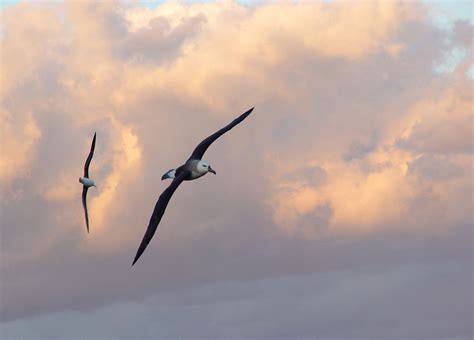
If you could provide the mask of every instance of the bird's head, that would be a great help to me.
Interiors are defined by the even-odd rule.
[[[215,170],[213,169],[212,168],[208,162],[201,159],[197,165],[197,170],[201,173],[205,173],[210,172],[214,174],[216,174]]]

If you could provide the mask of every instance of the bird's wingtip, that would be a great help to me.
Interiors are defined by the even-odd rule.
[[[141,255],[141,253],[142,252],[138,251],[132,263],[132,268],[136,262],[137,262]]]
[[[247,117],[254,109],[254,107],[253,107],[249,109],[242,114],[242,116]]]

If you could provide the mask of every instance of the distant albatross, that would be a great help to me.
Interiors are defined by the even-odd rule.
[[[182,165],[175,169],[171,169],[162,176],[162,180],[170,178],[173,179],[172,183],[166,188],[160,196],[156,204],[148,225],[147,229],[133,261],[132,266],[136,263],[146,248],[152,238],[163,215],[171,197],[177,188],[182,182],[196,179],[204,175],[209,172],[217,174],[211,167],[209,163],[201,159],[208,147],[221,136],[243,121],[251,113],[254,108],[251,108],[227,125],[205,139],[196,147],[188,160]]]
[[[79,177],[79,182],[83,184],[82,201],[83,206],[85,214],[85,218],[87,230],[88,234],[89,232],[89,223],[86,198],[88,189],[88,188],[92,186],[96,187],[96,186],[93,180],[89,178],[89,166],[92,159],[95,147],[96,137],[96,133],[94,133],[94,136],[92,142],[91,149],[84,166],[84,177]]]

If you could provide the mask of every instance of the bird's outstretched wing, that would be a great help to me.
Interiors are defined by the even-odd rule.
[[[82,198],[82,202],[85,214],[85,218],[86,222],[87,231],[89,234],[89,223],[87,205],[86,199],[87,195],[88,187],[84,186],[83,187]]]
[[[224,134],[243,121],[252,112],[254,108],[251,108],[227,125],[213,134],[202,141],[194,150],[188,161],[192,159],[200,160],[209,146],[217,139]]]
[[[184,179],[190,175],[190,171],[186,170],[181,172],[163,192],[160,196],[155,206],[153,213],[151,217],[145,234],[139,247],[135,257],[133,261],[132,266],[133,266],[142,254],[146,248],[152,238],[163,215],[170,199],[177,188],[181,184]]]
[[[90,152],[85,163],[84,168],[84,177],[89,178],[89,166],[92,159],[95,147],[96,137],[96,133],[94,133],[94,135],[91,146]]]

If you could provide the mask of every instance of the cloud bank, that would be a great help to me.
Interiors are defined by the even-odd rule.
[[[467,73],[472,61],[472,24],[460,21],[447,31],[431,24],[428,7],[410,2],[353,2],[275,3],[246,6],[227,1],[215,3],[163,3],[154,9],[114,2],[83,2],[48,4],[22,3],[2,9],[1,47],[1,155],[0,159],[1,215],[1,326],[6,337],[194,337],[420,337],[472,337],[472,233],[473,189],[472,80]],[[160,182],[162,173],[186,160],[196,143],[253,105],[257,108],[247,120],[212,146],[204,156],[219,173],[184,185],[175,193],[156,235],[137,267],[129,268],[157,198],[168,183]],[[78,181],[94,130],[98,132],[96,152],[90,171],[99,188],[89,194],[91,234],[86,235],[80,200],[81,189]],[[467,50],[467,57],[450,73],[435,73],[435,68],[453,48]],[[80,330],[78,319],[94,323],[86,332]],[[122,318],[126,319],[117,332],[109,326]],[[57,325],[65,323],[70,332],[65,335]],[[144,328],[143,319],[155,325]]]

